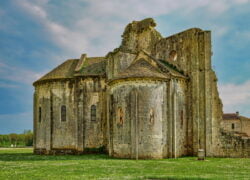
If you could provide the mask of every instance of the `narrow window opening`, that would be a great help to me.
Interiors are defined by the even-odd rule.
[[[121,107],[120,106],[117,110],[117,123],[121,125],[123,124],[124,120],[124,116],[123,111]]]
[[[182,109],[180,114],[181,126],[182,129],[184,122],[184,113]]]
[[[152,109],[150,109],[149,115],[149,119],[151,124],[154,124],[154,110]]]
[[[61,107],[61,121],[64,122],[66,121],[66,107],[67,106],[63,105]]]
[[[96,121],[96,105],[92,105],[91,108],[91,121]]]
[[[42,110],[40,106],[39,108],[39,122],[43,121],[42,120]]]
[[[231,126],[232,128],[233,131],[235,128],[235,124],[233,122]]]

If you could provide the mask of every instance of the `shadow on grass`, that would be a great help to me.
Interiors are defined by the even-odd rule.
[[[99,160],[114,159],[105,154],[95,154],[77,155],[35,155],[31,153],[1,153],[0,156],[0,161],[44,161],[49,160],[47,161],[68,160]]]

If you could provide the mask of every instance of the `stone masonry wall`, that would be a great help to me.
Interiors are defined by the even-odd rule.
[[[106,135],[106,94],[105,90],[106,88],[105,79],[98,77],[93,78],[78,78],[76,81],[77,86],[76,95],[76,100],[78,116],[78,151],[82,151],[86,148],[98,148],[103,146],[107,144]],[[95,121],[91,120],[91,106],[96,106],[96,117]]]
[[[218,146],[218,129],[222,114],[222,108],[217,89],[217,79],[211,67],[211,57],[212,53],[211,48],[211,36],[209,31],[204,31],[194,28],[166,38],[161,39],[160,41],[156,43],[154,51],[152,55],[159,59],[162,59],[170,62],[180,68],[190,79],[187,92],[188,96],[188,105],[187,103],[189,121],[188,126],[188,147],[190,155],[196,155],[199,148],[206,150],[206,155],[212,155],[215,151],[213,149]]]
[[[243,137],[235,135],[233,132],[230,132],[220,131],[221,135],[220,137],[221,142],[221,146],[219,155],[217,156],[222,157],[250,157],[250,137]]]
[[[238,119],[234,119],[236,120],[222,120],[220,126],[222,128],[226,131],[233,131],[231,132],[235,131],[240,132],[242,131],[242,125],[240,120]],[[231,127],[234,126],[234,128]]]
[[[134,21],[126,26],[126,27],[122,36],[122,42],[120,46],[120,47],[109,53],[108,53],[106,57],[107,61],[107,70],[106,68],[107,75],[107,79],[111,79],[115,77],[119,72],[121,72],[127,68],[135,58],[138,52],[142,51],[142,50],[148,53],[149,55],[153,51],[155,43],[159,41],[162,38],[159,32],[153,28],[157,25],[156,24],[153,19],[149,18],[141,21]]]
[[[175,91],[174,96],[176,96],[175,110],[174,110],[176,122],[176,128],[175,126],[176,132],[176,152],[175,157],[179,157],[187,155],[187,132],[188,128],[187,125],[188,120],[187,111],[187,97],[186,93],[187,89],[186,82],[183,80],[174,80],[175,87]]]
[[[152,158],[175,157],[179,157],[187,154],[187,132],[186,134],[187,125],[186,94],[185,96],[186,84],[184,80],[173,80],[169,82],[151,80],[133,79],[129,79],[131,80],[119,81],[109,87],[108,93],[109,95],[109,106],[108,129],[110,141],[109,148],[110,155],[117,157],[136,158]],[[120,109],[121,109],[123,118],[121,123],[120,117],[121,115]]]
[[[34,116],[35,150],[38,153],[71,153],[82,152],[87,148],[98,148],[104,146],[106,134],[105,127],[106,122],[105,109],[106,105],[105,102],[106,96],[105,91],[105,83],[103,79],[99,78],[79,78],[76,80],[52,81],[36,85],[36,88],[34,96]],[[61,121],[61,106],[66,105],[66,121]],[[95,104],[96,110],[96,114],[95,121],[91,120],[91,106]],[[39,107],[41,107],[42,113],[42,119],[39,123]]]
[[[35,147],[37,149],[46,149],[47,152],[53,149],[62,149],[69,150],[76,149],[77,145],[77,140],[76,136],[77,122],[74,99],[74,83],[71,81],[58,81],[54,82],[46,83],[36,86],[35,97],[36,105],[35,109],[36,109],[35,113],[34,124],[36,125],[35,132],[35,140],[36,138]],[[61,121],[61,108],[62,104],[66,106],[66,122]],[[39,107],[41,107],[41,111],[42,117],[41,122],[39,122]]]
[[[247,134],[250,138],[250,119],[248,118],[243,118],[241,119],[242,127],[242,132],[247,133]]]
[[[109,91],[111,96],[109,100],[110,106],[109,112],[110,116],[110,136],[111,140],[110,149],[112,156],[119,157],[136,158],[136,156],[139,158],[162,158],[162,151],[164,142],[162,142],[163,135],[162,132],[162,128],[163,121],[167,118],[164,118],[166,114],[163,110],[166,109],[163,100],[166,94],[166,84],[161,82],[135,81],[119,83],[111,86]]]

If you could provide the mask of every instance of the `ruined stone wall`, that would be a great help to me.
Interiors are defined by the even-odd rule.
[[[126,26],[125,30],[122,36],[122,42],[120,48],[122,51],[136,53],[142,50],[146,51],[150,55],[153,49],[154,45],[154,44],[162,38],[159,32],[153,28],[157,25],[156,24],[152,18],[148,18],[141,21],[134,21]]]
[[[188,102],[187,106],[190,118],[188,124],[188,146],[190,155],[196,155],[199,148],[206,150],[206,155],[211,155],[215,151],[213,150],[218,144],[218,129],[222,114],[222,108],[217,89],[217,79],[211,67],[211,35],[209,31],[203,31],[195,28],[183,32],[160,40],[155,46],[154,52],[151,54],[156,58],[165,60],[175,65],[180,69],[184,71],[185,74],[189,76],[190,80],[188,86],[189,88],[187,92],[188,96]]]
[[[119,72],[121,72],[127,68],[132,62],[135,58],[138,53],[139,52],[143,50],[149,54],[153,51],[155,43],[159,41],[162,38],[159,32],[153,28],[157,25],[156,24],[153,19],[149,18],[141,21],[134,21],[126,26],[125,30],[122,36],[122,42],[119,48],[116,49],[112,52],[108,53],[106,57],[107,61],[107,68],[106,70],[107,74],[107,78],[110,79],[114,78]]]
[[[218,150],[220,151],[217,156],[222,157],[250,157],[250,138],[248,137],[243,137],[235,135],[233,132],[229,132],[221,131],[220,139],[221,141],[221,148]]]

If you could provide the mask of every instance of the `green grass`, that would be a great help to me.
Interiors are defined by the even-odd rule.
[[[230,158],[207,158],[206,161],[197,161],[195,157],[188,157],[175,159],[153,160],[133,160],[115,159],[111,158],[106,155],[75,155],[55,156],[33,155],[32,149],[0,149],[0,179],[15,179],[61,179],[59,180],[68,179],[126,179],[153,179],[157,180],[170,179],[244,179],[250,179],[250,159]]]

